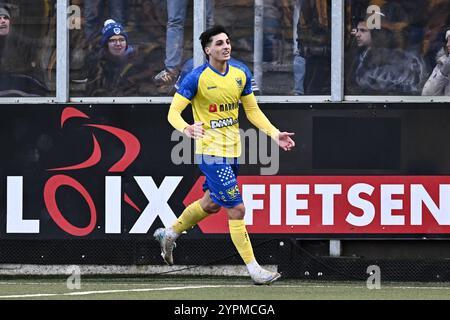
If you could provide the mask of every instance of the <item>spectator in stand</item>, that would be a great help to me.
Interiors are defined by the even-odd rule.
[[[293,66],[294,70],[294,95],[323,95],[330,94],[331,87],[330,83],[331,73],[331,1],[323,0],[296,0],[294,6],[293,18],[294,56]]]
[[[71,81],[78,83],[86,83],[89,70],[86,68],[96,62],[91,59],[96,56],[94,53],[100,49],[98,46],[98,38],[101,37],[102,24],[103,18],[106,11],[106,0],[81,0],[84,7],[85,26],[84,27],[84,36],[71,52],[72,55],[71,60],[77,62],[78,70],[71,70]],[[124,13],[126,8],[125,0],[109,0],[107,3],[109,13],[109,17],[118,23],[124,25],[125,15]],[[76,1],[72,0],[77,6],[80,0]]]
[[[168,16],[166,36],[166,57],[164,63],[166,67],[153,78],[155,84],[161,87],[169,87],[168,92],[172,89],[174,84],[178,77],[183,56],[184,38],[184,26],[187,12],[188,0],[167,0],[167,10]],[[214,23],[213,18],[214,4],[214,0],[206,0],[206,16],[207,14],[206,28],[210,28]]]
[[[355,37],[357,47],[356,54],[350,54],[349,56],[352,60],[349,64],[351,67],[346,78],[347,84],[347,91],[349,94],[372,95],[415,95],[419,94],[425,79],[426,71],[425,61],[415,52],[404,49],[399,49],[390,37],[390,33],[382,28],[369,30],[366,20],[361,19],[352,33]]]
[[[422,95],[435,96],[439,96],[443,95],[450,96],[450,58],[449,54],[450,50],[450,28],[446,30],[442,47],[436,56],[436,65],[432,73],[425,84],[422,91]]]
[[[145,79],[149,77],[152,72],[148,67],[147,59],[146,55],[140,53],[138,49],[129,44],[128,35],[121,24],[111,19],[105,21],[100,42],[101,48],[94,60],[94,65],[89,68],[88,80],[86,90],[87,96],[138,96],[140,91],[140,86],[145,84]]]
[[[41,39],[33,39],[14,32],[10,5],[6,4],[0,4],[0,96],[44,96],[49,94],[49,90],[43,82],[44,76],[38,62],[38,49],[42,46]]]
[[[301,12],[302,8],[303,0],[295,0],[293,16],[293,54],[294,52],[293,66],[294,82],[293,95],[304,95],[305,92],[304,87],[304,81],[306,69],[306,60],[302,55],[300,50],[301,46],[299,42],[299,30],[298,26],[300,22]]]

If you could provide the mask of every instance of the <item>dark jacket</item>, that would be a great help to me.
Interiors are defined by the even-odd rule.
[[[424,60],[418,55],[412,52],[399,49],[381,48],[372,48],[365,51],[360,51],[352,57],[352,61],[347,77],[346,75],[347,89],[346,87],[347,94],[360,95],[420,95],[422,87],[426,79],[427,70]]]
[[[88,81],[86,88],[86,96],[140,96],[140,87],[151,78],[151,71],[149,67],[149,61],[147,61],[146,56],[142,54],[136,49],[130,46],[127,51],[124,57],[120,58],[112,57],[108,52],[106,48],[102,48],[97,58],[93,60],[89,68]]]
[[[39,50],[42,45],[41,39],[29,39],[13,32],[7,36],[0,38],[0,96],[44,96],[49,94],[49,90],[44,83],[44,76],[43,69],[39,62]]]

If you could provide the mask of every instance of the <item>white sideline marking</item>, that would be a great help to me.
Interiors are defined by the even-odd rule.
[[[450,290],[450,287],[424,287],[416,286],[418,287],[410,286],[397,286],[385,285],[384,288],[382,284],[382,289],[416,289],[437,290]],[[309,285],[301,286],[301,285],[297,287],[302,287],[306,288],[307,287],[312,288],[310,287],[317,288],[336,288],[357,289],[367,289],[366,286],[344,286],[338,285],[334,286],[326,285],[317,285],[307,286]],[[284,287],[292,287],[288,285]],[[281,286],[276,286],[279,287]],[[294,287],[296,286],[291,286]]]
[[[40,285],[64,285],[65,281],[61,282],[62,281],[56,282],[1,282],[0,280],[0,286],[3,285],[14,285],[19,286]],[[105,284],[117,286],[147,286],[150,284],[146,283],[121,283],[93,282],[86,282],[85,285],[87,286],[91,285],[89,286],[105,285]]]
[[[0,296],[0,299],[19,298],[47,297],[56,296],[79,296],[97,294],[123,293],[130,292],[142,292],[159,291],[182,290],[193,289],[216,288],[230,288],[253,287],[255,285],[207,285],[195,286],[173,287],[152,288],[130,289],[101,290],[93,291],[83,291],[63,293],[21,294],[23,295],[8,295]],[[326,285],[310,285],[304,284],[302,285],[279,285],[273,286],[279,288],[331,288],[362,289],[366,289],[366,286],[352,286],[338,285],[334,286]],[[402,287],[398,286],[391,286],[387,285],[382,289],[408,289],[431,290],[450,290],[450,287],[422,287],[406,286]]]
[[[213,285],[206,285],[202,286],[194,286],[176,287],[154,288],[131,289],[111,290],[86,291],[63,293],[54,293],[34,294],[10,295],[0,296],[1,299],[16,298],[26,298],[39,297],[62,296],[77,296],[97,294],[119,293],[130,292],[138,292],[161,291],[179,290],[194,289],[212,288],[227,287],[248,287],[248,285],[235,285],[231,286]]]

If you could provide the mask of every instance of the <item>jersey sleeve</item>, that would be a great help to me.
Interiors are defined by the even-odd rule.
[[[244,71],[246,78],[246,83],[242,93],[241,96],[246,96],[252,93],[253,93],[252,84],[252,76],[251,72],[248,67],[244,65],[243,71]]]
[[[182,118],[181,114],[186,107],[187,107],[190,102],[191,101],[187,99],[183,96],[177,93],[175,93],[174,97],[170,106],[168,114],[168,120],[171,125],[176,129],[181,132],[183,132],[186,127],[190,125]]]
[[[276,127],[274,127],[264,114],[259,107],[256,100],[255,96],[251,92],[251,94],[241,97],[241,101],[243,105],[246,115],[249,121],[256,127],[275,140],[280,132]]]
[[[191,58],[185,62],[181,69],[181,71],[176,83],[174,86],[177,90],[181,87],[181,84],[186,77],[193,69],[193,59]]]
[[[201,74],[205,68],[205,65],[195,69],[191,72],[185,76],[184,80],[181,81],[181,83],[178,88],[177,93],[184,97],[190,101],[192,100],[197,93],[199,80]]]

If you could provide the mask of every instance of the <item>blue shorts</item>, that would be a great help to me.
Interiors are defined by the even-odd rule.
[[[237,182],[237,176],[239,167],[238,158],[228,158],[205,155],[196,155],[196,161],[198,164],[200,169],[207,179],[203,185],[203,191],[209,190],[211,199],[217,204],[226,208],[231,208],[242,203],[243,202]]]

